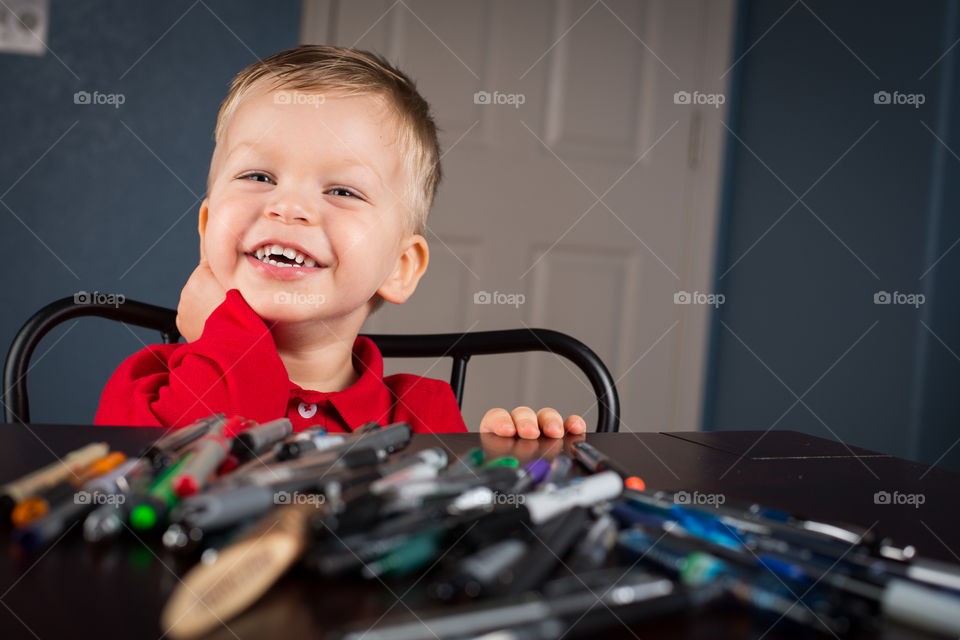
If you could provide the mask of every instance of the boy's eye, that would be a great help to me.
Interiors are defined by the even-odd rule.
[[[354,192],[349,189],[341,187],[333,187],[328,190],[328,193],[339,196],[352,197],[362,199],[358,194]]]
[[[259,182],[272,182],[272,178],[268,175],[262,172],[251,172],[238,176],[238,179],[247,179]]]

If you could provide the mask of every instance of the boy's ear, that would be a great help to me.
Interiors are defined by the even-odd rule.
[[[199,221],[198,228],[200,239],[200,253],[201,261],[205,259],[204,244],[204,238],[208,215],[208,199],[204,199],[199,210]]]
[[[429,251],[427,243],[423,236],[416,234],[412,234],[404,241],[406,247],[399,257],[393,271],[376,292],[387,301],[397,304],[403,304],[414,292],[420,279],[425,272],[429,261]]]

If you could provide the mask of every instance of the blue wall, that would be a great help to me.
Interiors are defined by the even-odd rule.
[[[960,47],[947,52],[960,35],[960,13],[955,2],[800,3],[746,0],[740,3],[732,77],[732,106],[725,181],[716,286],[728,300],[714,317],[703,426],[710,429],[793,429],[960,470],[960,426],[960,303],[955,285],[960,281],[960,245],[950,248],[960,237],[960,116],[958,96]],[[921,307],[873,304],[877,291],[925,295]],[[923,105],[874,104],[877,91],[923,94]]]
[[[197,210],[204,193],[216,114],[233,76],[253,61],[297,44],[300,18],[300,0],[269,2],[220,0],[137,3],[104,0],[73,2],[52,0],[47,54],[41,57],[0,54],[0,121],[4,122],[0,160],[0,250],[6,256],[0,293],[0,336],[9,341],[30,314],[52,300],[82,290],[114,293],[175,308],[181,288],[198,259]],[[95,318],[70,322],[49,335],[37,350],[29,377],[33,422],[92,422],[102,386],[119,363],[146,343],[159,342],[157,333],[130,330]],[[125,96],[121,107],[74,104],[77,90]]]

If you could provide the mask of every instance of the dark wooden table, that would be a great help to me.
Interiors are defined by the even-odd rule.
[[[959,475],[795,432],[713,432],[589,434],[586,439],[645,480],[648,488],[722,493],[728,502],[757,502],[813,518],[861,525],[901,543],[912,543],[924,557],[960,563]],[[104,549],[85,544],[76,526],[48,550],[27,556],[11,543],[0,561],[0,639],[74,637],[161,639],[160,610],[192,560],[128,537]],[[208,638],[280,638],[290,640],[328,635],[342,627],[432,607],[414,578],[381,584],[354,579],[330,583],[296,569],[254,606]],[[0,483],[16,478],[94,440],[102,440],[131,455],[160,434],[156,429],[53,425],[0,425]],[[743,609],[711,609],[636,623],[631,629],[619,628],[603,637],[644,638],[809,638],[831,637]],[[551,458],[563,449],[564,441],[524,441],[472,434],[416,435],[409,451],[440,445],[459,455],[480,442],[490,455],[514,455],[523,462],[541,456]],[[876,504],[874,495],[878,492],[922,495],[922,505]],[[891,625],[881,637],[922,637]]]

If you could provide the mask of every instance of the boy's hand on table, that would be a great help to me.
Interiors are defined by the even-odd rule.
[[[509,412],[502,408],[495,408],[490,410],[484,415],[479,428],[479,433],[494,433],[498,435],[507,437],[518,436],[525,439],[536,439],[542,435],[553,438],[562,438],[566,433],[573,434],[583,434],[587,428],[585,422],[579,415],[571,415],[564,421],[560,413],[553,408],[542,408],[536,413],[530,407],[520,406]]]
[[[202,333],[207,317],[225,300],[226,291],[212,272],[205,259],[201,259],[200,263],[191,275],[181,293],[176,322],[179,331],[189,343],[198,339]]]

